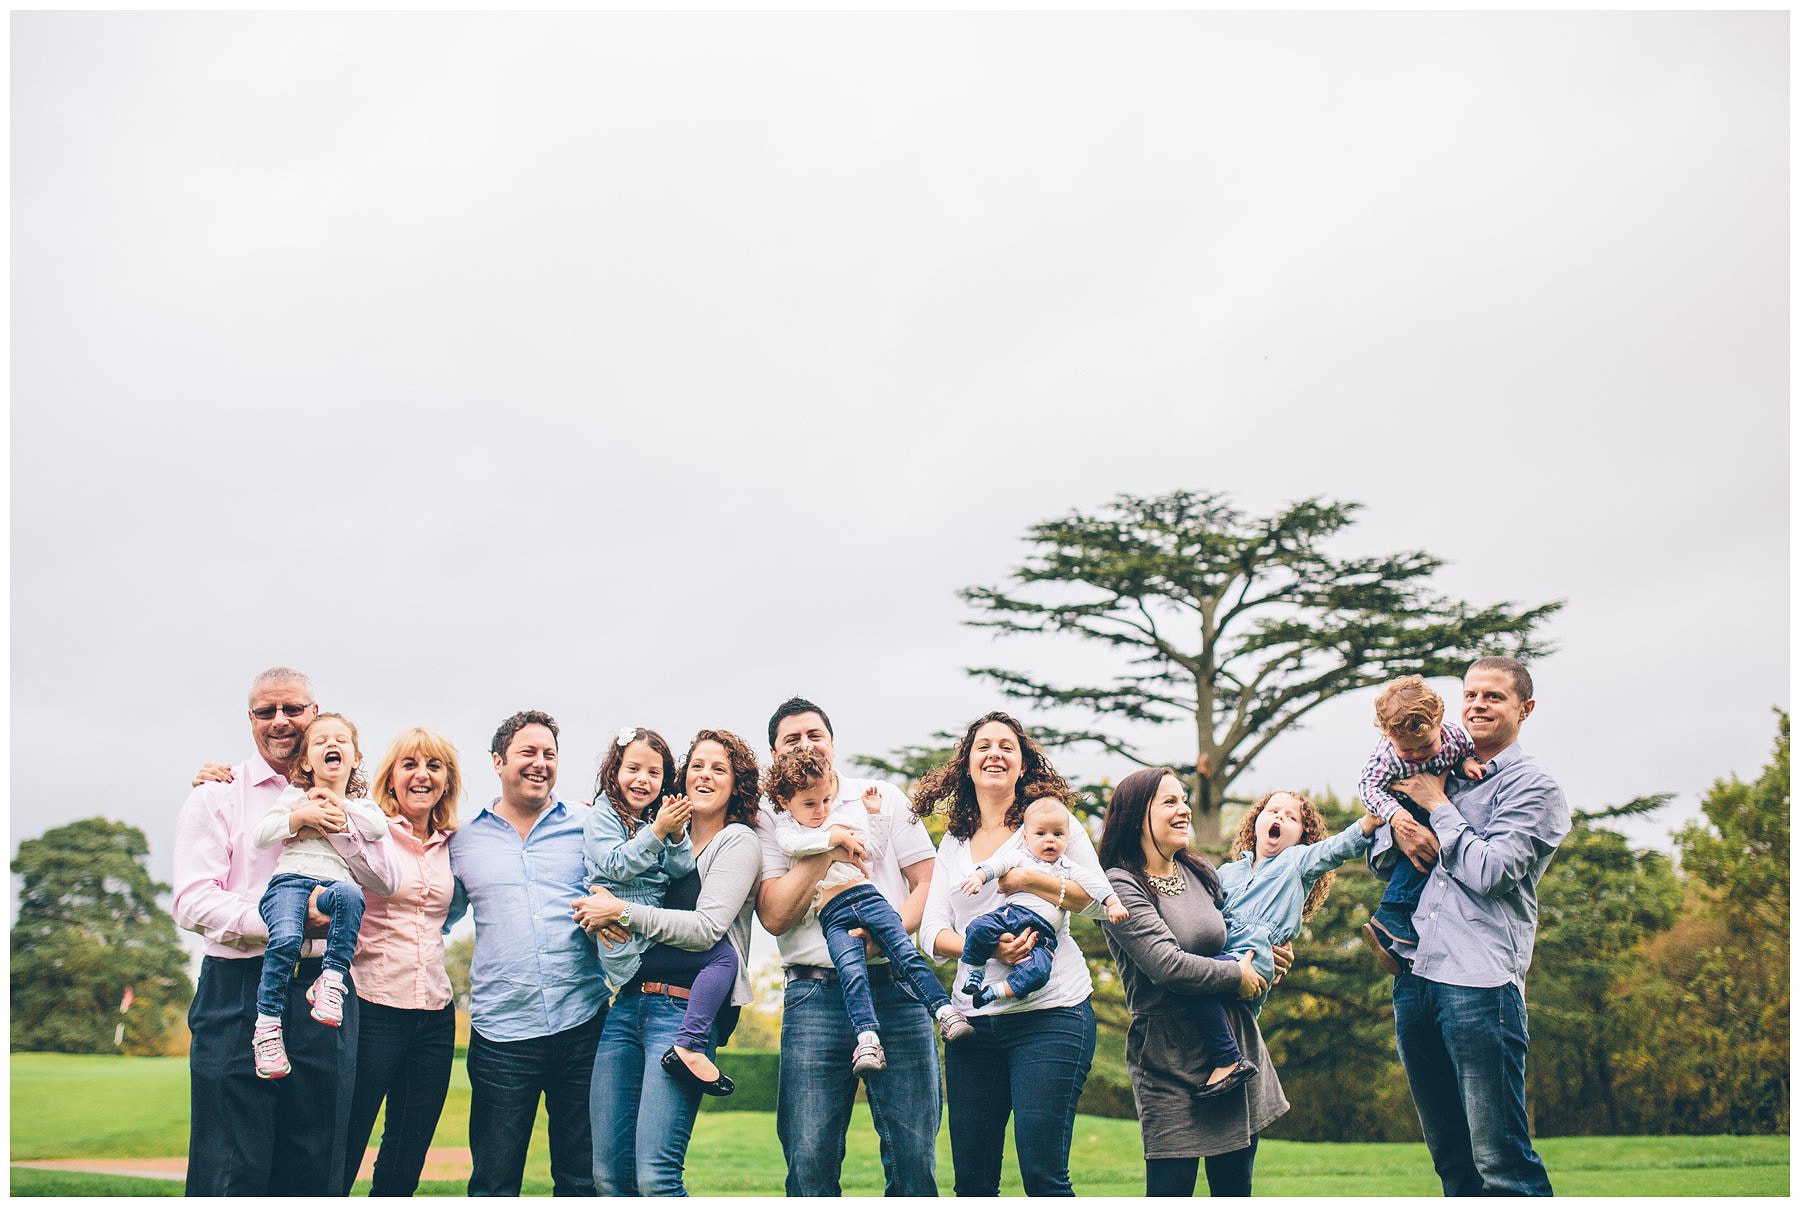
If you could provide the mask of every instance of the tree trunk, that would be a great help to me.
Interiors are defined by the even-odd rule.
[[[1216,790],[1211,778],[1203,773],[1197,772],[1194,779],[1190,804],[1193,816],[1195,842],[1201,848],[1210,851],[1219,849],[1222,845],[1220,819],[1217,803],[1223,798]]]

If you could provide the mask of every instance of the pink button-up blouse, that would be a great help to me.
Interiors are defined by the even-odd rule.
[[[400,871],[397,888],[389,897],[365,892],[365,912],[352,967],[355,990],[361,999],[398,1009],[440,1010],[451,1001],[451,987],[444,965],[443,927],[452,895],[452,879],[446,833],[440,831],[421,841],[403,816],[388,818],[394,860]]]

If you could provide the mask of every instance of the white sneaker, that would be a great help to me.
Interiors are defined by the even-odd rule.
[[[332,1027],[342,1027],[345,986],[340,974],[326,969],[307,991],[306,999],[311,1006],[311,1017],[321,1024]]]
[[[881,1071],[886,1068],[885,1051],[877,1038],[859,1041],[853,1053],[853,1072],[858,1075],[864,1075],[876,1071]]]
[[[253,1027],[252,1045],[255,1074],[263,1079],[277,1079],[287,1076],[292,1070],[286,1055],[281,1023],[276,1021],[268,1023],[258,1023]]]
[[[953,1006],[947,1005],[940,1009],[936,1016],[937,1027],[944,1041],[950,1043],[969,1037],[974,1033],[974,1029],[965,1016]]]

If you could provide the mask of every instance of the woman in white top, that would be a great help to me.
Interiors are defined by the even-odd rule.
[[[1068,932],[1068,913],[1089,906],[1090,898],[1077,884],[1044,872],[1015,867],[971,896],[961,890],[977,865],[1020,845],[1019,827],[1027,804],[1045,796],[1073,804],[1076,796],[1016,719],[995,710],[970,724],[950,761],[920,779],[912,809],[922,819],[944,805],[948,824],[938,852],[920,931],[920,947],[936,961],[956,960],[963,952],[963,931],[973,919],[999,906],[1008,892],[1029,891],[1060,907],[1052,969],[1046,986],[1023,999],[1001,997],[977,1009],[962,985],[953,990],[953,1001],[974,1024],[974,1036],[944,1050],[956,1195],[997,1196],[1007,1117],[1011,1113],[1024,1192],[1028,1195],[1072,1195],[1067,1163],[1076,1104],[1090,1067],[1096,1036],[1086,960]],[[1040,939],[1036,930],[1003,938],[987,971],[990,982],[1004,979],[1004,964],[1020,962]],[[1065,857],[1097,872],[1100,866],[1086,829],[1074,825]]]

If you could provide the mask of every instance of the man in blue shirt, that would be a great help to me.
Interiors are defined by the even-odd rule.
[[[1531,1145],[1524,1099],[1524,1067],[1528,1043],[1523,988],[1535,937],[1538,882],[1570,825],[1570,811],[1556,781],[1517,744],[1518,731],[1535,706],[1531,677],[1522,662],[1490,656],[1473,662],[1463,680],[1462,720],[1486,769],[1480,781],[1454,780],[1447,789],[1444,775],[1419,774],[1393,785],[1428,813],[1439,856],[1420,897],[1414,920],[1420,939],[1409,970],[1396,975],[1393,992],[1396,1044],[1445,1195],[1551,1195],[1543,1164]]]
[[[540,1093],[547,1113],[552,1176],[555,1195],[594,1195],[589,1099],[591,1069],[607,1003],[595,948],[570,917],[570,904],[585,893],[582,839],[589,806],[555,800],[558,729],[546,713],[524,710],[502,722],[490,747],[502,795],[452,835],[449,848],[455,887],[447,927],[473,905],[477,927],[471,970],[471,1035],[466,1065],[470,1083],[471,1196],[518,1195]]]

